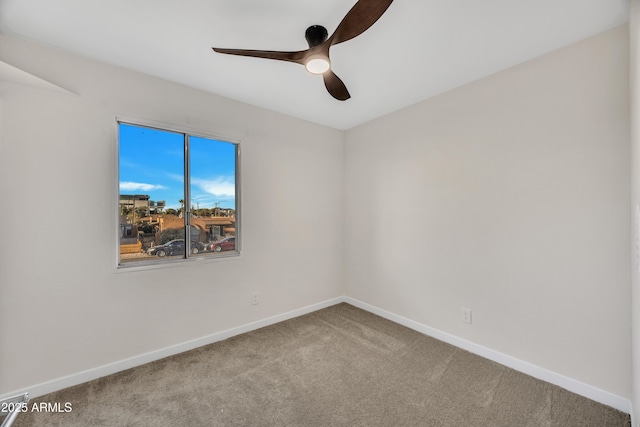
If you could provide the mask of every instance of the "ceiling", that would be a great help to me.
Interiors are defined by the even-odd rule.
[[[344,102],[335,100],[327,93],[320,76],[308,74],[299,64],[213,53],[211,47],[294,51],[307,49],[304,30],[314,24],[324,25],[331,34],[356,0],[305,1],[301,0],[123,0],[0,0],[0,32],[50,44],[82,55],[331,127],[344,130],[625,23],[628,18],[628,0],[396,0],[378,22],[363,34],[331,49],[332,68],[349,89],[352,98]]]

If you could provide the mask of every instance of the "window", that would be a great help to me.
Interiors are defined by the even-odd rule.
[[[118,241],[118,263],[120,267],[163,263],[186,259],[223,257],[239,254],[239,246],[236,241],[239,234],[238,213],[238,173],[239,145],[235,143],[191,134],[122,122],[118,122],[119,158]]]

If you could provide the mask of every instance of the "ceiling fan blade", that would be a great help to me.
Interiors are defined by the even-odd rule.
[[[359,0],[352,8],[343,19],[338,26],[331,38],[331,45],[333,45],[347,41],[361,34],[369,28],[381,17],[394,0]]]
[[[213,47],[212,49],[216,52],[220,53],[243,56],[279,60],[293,62],[303,64],[303,60],[309,50],[292,52],[276,51],[252,50],[219,48]]]
[[[324,84],[328,91],[335,99],[339,100],[344,101],[350,98],[350,95],[345,85],[339,77],[331,70],[329,70],[323,74]]]

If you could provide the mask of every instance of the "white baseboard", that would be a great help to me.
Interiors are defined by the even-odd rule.
[[[28,393],[30,398],[34,398],[125,370],[200,347],[230,338],[234,336],[254,330],[303,315],[343,302],[344,297],[339,297],[298,309],[216,333],[200,338],[111,363],[74,374],[31,386],[23,389],[0,395],[0,399],[19,394]]]
[[[630,400],[551,371],[455,336],[371,305],[350,297],[343,296],[332,299],[216,333],[200,338],[129,358],[15,391],[0,396],[0,399],[19,394],[28,393],[31,398],[37,397],[151,362],[203,346],[227,339],[231,337],[303,315],[343,302],[347,303],[414,330],[534,377],[624,412],[631,413],[632,409]]]
[[[558,386],[570,391],[621,411],[630,414],[632,409],[630,400],[557,373],[469,341],[379,308],[350,297],[344,297],[343,301],[357,307],[429,336],[448,343],[536,378]]]

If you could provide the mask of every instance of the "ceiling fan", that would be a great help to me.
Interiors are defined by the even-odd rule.
[[[214,52],[237,55],[287,61],[302,64],[311,74],[322,74],[325,86],[329,93],[335,98],[342,101],[349,99],[350,95],[344,83],[332,70],[329,55],[329,50],[331,46],[347,41],[361,34],[373,25],[385,12],[393,0],[359,0],[346,15],[329,38],[325,27],[318,25],[314,25],[306,29],[305,36],[310,49],[295,52],[277,51],[213,48]]]

